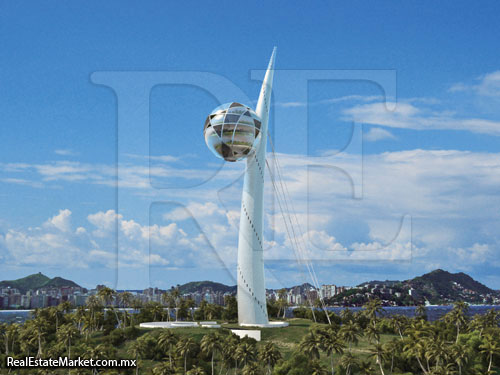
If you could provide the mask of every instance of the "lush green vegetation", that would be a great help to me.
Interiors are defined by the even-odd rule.
[[[22,325],[14,324],[0,326],[0,359],[4,365],[6,356],[52,358],[62,356],[101,359],[138,359],[138,367],[127,369],[40,369],[0,370],[4,374],[147,374],[156,375],[179,374],[238,374],[242,375],[263,374],[283,375],[358,374],[500,374],[500,338],[499,315],[493,310],[484,315],[467,318],[467,304],[456,303],[454,309],[437,322],[427,322],[425,307],[419,307],[417,318],[411,319],[401,316],[383,317],[380,300],[370,300],[361,311],[354,313],[345,308],[339,317],[331,312],[328,317],[324,312],[298,309],[288,328],[276,329],[262,329],[262,342],[247,338],[240,339],[229,330],[236,327],[236,300],[231,296],[224,308],[205,303],[197,310],[192,310],[192,301],[182,299],[175,291],[165,296],[165,304],[152,303],[142,306],[128,294],[120,295],[121,305],[132,306],[138,311],[132,314],[109,305],[115,291],[107,288],[100,290],[99,295],[90,299],[87,307],[74,310],[66,303],[53,307],[34,311],[32,318]],[[139,322],[164,319],[211,320],[226,321],[221,329],[193,328],[159,329],[149,330],[138,328]],[[279,306],[271,305],[275,315],[281,315]]]

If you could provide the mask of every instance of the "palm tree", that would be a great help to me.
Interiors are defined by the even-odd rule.
[[[453,364],[449,363],[441,366],[438,366],[433,370],[432,375],[454,375],[456,374],[456,370]]]
[[[178,308],[180,300],[180,293],[178,288],[174,288],[176,289],[173,289],[171,293],[170,293],[172,298],[175,305],[175,309],[176,321],[178,320]]]
[[[469,356],[470,354],[468,345],[462,344],[456,344],[452,346],[451,351],[451,355],[458,367],[459,371],[459,375],[463,374],[462,373],[462,367],[468,362]]]
[[[19,340],[22,352],[27,354],[28,356],[32,356],[32,353],[36,352],[37,348],[37,335],[35,330],[32,325],[31,321],[26,321],[22,328],[20,329]],[[9,349],[9,353],[11,352]]]
[[[193,310],[196,304],[195,304],[193,299],[191,298],[186,298],[188,299],[184,300],[184,307],[189,310],[189,315],[191,316],[191,320],[194,321],[194,312]]]
[[[415,310],[416,317],[421,318],[419,319],[427,320],[427,309],[425,305],[420,304],[420,305],[417,306]]]
[[[118,297],[119,302],[120,300],[121,306],[125,308],[130,306],[131,302],[132,302],[133,296],[130,292],[125,291],[125,292],[120,293],[119,292]]]
[[[162,331],[158,337],[158,344],[160,347],[164,352],[168,353],[170,366],[171,364],[172,366],[172,351],[173,347],[177,344],[178,340],[178,338],[171,330],[167,329],[166,329]]]
[[[122,327],[122,323],[119,317],[117,309],[113,306],[111,306],[107,308],[107,312],[106,313],[110,312],[110,313],[114,314],[115,318],[117,323],[116,323],[118,328],[120,328]]]
[[[38,369],[35,374],[38,375],[52,375],[54,374],[51,369],[47,368],[40,368],[42,369]]]
[[[223,366],[227,366],[229,370],[232,366],[232,360],[235,364],[235,370],[238,366],[238,360],[235,354],[237,348],[239,344],[239,337],[232,333],[225,337],[222,341],[222,352],[221,350],[222,358],[222,362]],[[220,373],[223,371],[221,366]]]
[[[56,332],[57,332],[59,325],[59,319],[63,317],[63,313],[68,313],[72,308],[71,303],[67,301],[60,303],[58,306],[50,308],[49,312],[50,312],[51,317],[55,318],[55,322]]]
[[[127,324],[127,320],[128,314],[126,310],[125,309],[131,306],[131,304],[133,300],[133,295],[129,292],[126,291],[119,294],[119,298],[118,298],[121,303],[121,304],[124,309],[122,315],[123,313],[123,323],[125,327]]]
[[[10,338],[9,331],[9,327],[10,327],[7,323],[4,323],[0,324],[0,337],[3,337],[4,341],[5,353],[6,357],[9,353],[9,336]]]
[[[153,375],[173,375],[177,374],[175,369],[170,363],[162,362],[154,367],[152,370]]]
[[[371,299],[363,306],[365,310],[364,312],[367,317],[369,318],[374,326],[377,320],[377,315],[382,313],[383,312],[382,303],[379,298],[375,298]]]
[[[160,316],[162,319],[163,321],[163,307],[158,303],[152,303],[151,306],[151,311],[153,314],[153,321],[155,321],[157,320],[157,316]]]
[[[194,367],[186,373],[188,374],[186,375],[205,375],[205,371],[200,367]]]
[[[238,361],[243,362],[244,366],[246,366],[249,361],[254,361],[256,357],[255,349],[254,345],[252,345],[246,342],[243,342],[238,345],[236,349],[235,356],[236,357]]]
[[[492,367],[493,359],[494,356],[499,356],[500,354],[500,345],[498,341],[491,335],[485,335],[484,338],[483,343],[478,347],[481,349],[481,353],[486,355],[489,362],[487,371],[490,373]]]
[[[383,346],[378,343],[374,345],[370,351],[370,356],[375,358],[376,364],[378,364],[380,369],[381,375],[385,375],[383,368],[382,359],[385,355],[385,351]]]
[[[330,357],[331,371],[332,375],[334,374],[334,354],[342,354],[345,347],[345,343],[341,336],[331,327],[327,328],[327,329],[320,331],[321,337],[322,335],[321,346],[322,350],[326,352],[326,354]]]
[[[360,374],[367,375],[372,375],[374,372],[374,370],[370,361],[360,361],[358,365],[358,369],[360,373]]]
[[[143,303],[141,299],[137,298],[133,298],[131,305],[132,309],[136,312],[140,310],[143,306]]]
[[[467,325],[467,319],[466,314],[468,310],[468,305],[461,301],[457,301],[459,302],[455,302],[453,309],[448,313],[444,317],[445,322],[455,325],[456,329],[456,342],[457,344],[461,328]]]
[[[449,350],[447,345],[443,338],[439,337],[433,338],[428,338],[424,340],[426,347],[426,351],[425,355],[427,360],[434,360],[436,369],[443,363],[445,363],[449,355]]]
[[[278,318],[280,317],[281,309],[286,309],[286,298],[287,292],[285,288],[281,288],[283,289],[278,290],[278,299],[277,303],[278,307],[278,312],[276,317]]]
[[[351,352],[347,352],[341,357],[340,364],[346,371],[346,375],[351,375],[351,369],[357,365],[357,361],[355,357],[353,356]]]
[[[385,344],[384,345],[384,349],[386,353],[389,353],[391,360],[390,373],[392,374],[393,372],[395,355],[398,353],[402,353],[403,351],[403,343],[401,340],[393,339]]]
[[[272,370],[278,361],[282,358],[281,354],[276,346],[272,342],[268,342],[264,346],[260,348],[258,358],[261,361],[267,364],[268,374],[271,374]]]
[[[62,325],[57,333],[57,337],[59,341],[64,343],[67,346],[68,358],[71,358],[71,345],[72,339],[78,337],[79,332],[72,323],[67,323],[69,324]]]
[[[190,298],[186,300],[185,303],[186,308],[188,308],[190,312],[191,320],[194,321],[194,313],[195,301],[192,299]]]
[[[322,348],[322,342],[321,337],[317,334],[312,331],[305,335],[299,345],[300,350],[305,354],[311,359],[320,359],[320,351]]]
[[[187,358],[190,352],[194,351],[196,349],[197,345],[195,341],[191,338],[184,338],[180,340],[179,340],[176,346],[177,353],[181,356],[184,357],[184,372],[186,375],[187,369]]]
[[[500,312],[492,308],[493,309],[488,310],[484,315],[486,327],[487,328],[499,327],[498,326],[500,322],[499,320],[500,318]]]
[[[360,335],[360,327],[358,323],[354,323],[351,319],[346,323],[342,324],[340,331],[340,333],[345,341],[348,343],[349,348],[349,352],[351,352],[351,348],[352,344],[357,344],[358,342],[358,338]]]
[[[20,331],[20,325],[17,323],[12,323],[14,324],[10,324],[7,329],[7,333],[8,337],[10,337],[11,352],[15,351],[14,350],[14,345],[16,341],[19,337]]]
[[[340,312],[340,316],[343,324],[348,323],[346,322],[351,321],[355,318],[354,317],[351,311],[348,307],[346,307]]]
[[[124,328],[127,326],[127,323],[130,327],[132,324],[132,317],[130,313],[128,311],[124,310],[122,312],[122,324]]]
[[[407,319],[405,316],[401,315],[395,315],[391,318],[390,323],[391,327],[399,334],[401,340],[403,340],[403,335],[402,333],[407,325]]]
[[[410,336],[406,344],[403,349],[407,356],[415,358],[424,374],[429,374],[430,370],[429,367],[424,367],[422,360],[426,358],[426,352],[427,348],[423,341],[413,336]]]
[[[140,358],[144,355],[145,346],[145,342],[139,339],[132,342],[127,351],[127,353],[133,357],[136,361],[137,365],[136,366],[136,375],[138,375],[139,367],[139,362]]]
[[[94,347],[88,346],[87,346],[84,353],[84,358],[89,359],[105,359],[106,355],[106,349],[104,345],[100,344]],[[97,368],[93,368],[92,370],[93,374],[97,374],[98,373]],[[137,369],[136,371],[136,375],[138,374]]]
[[[95,295],[92,295],[87,298],[86,303],[88,307],[90,315],[89,317],[89,321],[87,327],[88,331],[93,331],[97,329],[97,319],[96,314],[102,307],[99,300]]]
[[[208,355],[210,354],[211,356],[211,374],[214,375],[214,361],[215,353],[218,351],[222,350],[222,348],[220,342],[221,341],[219,336],[215,333],[211,333],[204,336],[201,341],[201,351]]]
[[[115,309],[110,306],[113,302],[113,298],[116,294],[116,292],[112,289],[108,287],[102,287],[98,292],[98,296],[106,307],[110,308],[110,309],[115,315],[117,321],[118,327],[119,329],[121,326],[121,322]]]
[[[47,311],[48,311],[49,315],[51,321],[55,321],[55,326],[56,332],[58,329],[58,325],[59,319],[62,314],[60,310],[56,307],[49,307]]]
[[[90,314],[83,317],[83,324],[81,329],[82,333],[85,332],[85,339],[87,340],[89,339],[89,335],[92,331],[93,329],[94,323],[92,319]]]
[[[327,374],[327,370],[323,367],[319,361],[315,360],[311,362],[310,367],[311,371],[311,375],[325,375]]]
[[[365,335],[368,339],[370,342],[375,341],[377,344],[380,343],[380,334],[376,326],[370,325],[368,325],[365,330]]]
[[[5,347],[8,347],[7,327],[8,325],[5,323],[0,323],[0,338],[6,339]],[[7,351],[6,355],[8,355],[8,348]]]
[[[107,369],[102,372],[102,375],[122,375],[115,369]]]
[[[495,311],[494,309],[489,309],[484,315],[476,314],[470,324],[470,327],[474,330],[479,330],[479,336],[482,337],[483,331],[490,328],[498,327],[499,322],[498,320],[500,313]]]
[[[62,356],[63,356],[65,351],[67,352],[67,344],[66,346],[64,342],[57,342],[53,343],[47,348],[46,353],[46,357],[54,358],[58,358]]]
[[[74,306],[68,301],[64,301],[58,305],[59,310],[60,310],[65,314],[72,312],[70,311],[74,309]]]
[[[205,318],[208,320],[213,320],[215,315],[216,315],[216,306],[213,304],[207,304],[205,308]]]
[[[246,364],[243,369],[242,371],[242,375],[261,375],[262,373],[260,368],[257,363],[253,362],[249,362],[251,363]]]
[[[171,294],[167,291],[162,294],[161,299],[162,304],[167,307],[167,321],[170,321],[170,312],[171,298]]]
[[[106,307],[110,305],[115,294],[114,290],[108,287],[104,287],[100,289],[99,290],[97,294],[98,298],[100,298],[103,303]]]
[[[431,337],[434,333],[432,326],[428,322],[420,320],[413,320],[410,324],[406,325],[405,330],[404,330],[407,335],[414,339],[418,339],[426,337]]]
[[[83,319],[86,315],[87,313],[84,306],[78,306],[74,314],[74,320],[77,325],[78,328],[81,334],[82,331],[82,324],[81,324]]]
[[[76,369],[71,369],[70,372],[71,375],[86,375],[88,374],[86,369],[80,368],[74,368]]]
[[[36,318],[31,321],[32,323],[33,328],[36,333],[37,343],[38,341],[38,347],[37,358],[41,357],[43,353],[42,348],[42,343],[47,333],[47,325],[48,325],[45,319],[40,316]]]

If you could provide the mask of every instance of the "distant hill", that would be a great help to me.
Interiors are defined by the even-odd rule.
[[[191,282],[178,286],[180,294],[192,293],[197,292],[202,292],[206,288],[211,288],[213,292],[220,292],[225,293],[227,292],[232,293],[236,293],[236,286],[228,286],[224,284],[219,283],[210,281],[199,281],[195,282]]]
[[[466,289],[475,293],[484,295],[495,293],[495,291],[475,280],[465,273],[451,273],[440,269],[434,271],[404,282],[414,289],[419,291],[423,296],[429,299],[440,298],[444,297],[454,299],[460,296],[463,290]]]
[[[195,282],[191,282],[181,285],[176,286],[179,290],[180,294],[184,294],[193,293],[197,292],[202,293],[204,289],[210,289],[214,292],[218,292],[235,294],[237,290],[237,285],[229,286],[221,283],[209,281],[199,281]],[[293,289],[296,292],[304,293],[310,289],[312,285],[308,283],[303,284],[287,288],[284,288],[287,292]],[[268,291],[277,291],[280,289],[265,289]]]
[[[55,278],[51,279],[42,286],[44,287],[79,287],[79,285],[72,281],[59,277],[53,277]]]
[[[487,287],[463,272],[455,273],[451,273],[442,269],[438,269],[421,276],[402,281],[372,281],[359,284],[356,288],[349,289],[332,298],[331,302],[344,304],[361,305],[368,299],[376,296],[396,304],[397,305],[405,305],[417,303],[423,303],[427,301],[433,304],[443,304],[461,300],[471,303],[495,303],[500,297],[500,293]]]
[[[7,287],[19,289],[22,294],[24,294],[30,290],[36,290],[45,287],[61,287],[65,286],[74,287],[80,287],[75,282],[58,277],[50,278],[40,272],[39,273],[30,275],[16,280],[5,280],[0,282],[0,288],[5,288]]]
[[[31,289],[37,289],[43,287],[41,286],[50,281],[51,279],[41,273],[31,275],[15,280],[6,280],[0,282],[0,288],[4,288],[9,287],[19,289],[23,295],[27,291]]]

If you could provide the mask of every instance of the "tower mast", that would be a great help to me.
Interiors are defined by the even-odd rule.
[[[237,286],[238,310],[238,320],[240,325],[258,326],[268,324],[264,275],[263,248],[263,207],[264,177],[266,161],[266,152],[268,129],[268,122],[274,70],[274,64],[276,52],[275,46],[263,81],[255,113],[261,118],[261,137],[259,145],[254,154],[248,158],[245,172],[240,221],[238,249]]]

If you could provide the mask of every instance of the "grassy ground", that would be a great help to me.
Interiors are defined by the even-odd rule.
[[[290,358],[293,352],[297,349],[302,337],[308,333],[309,329],[314,323],[309,320],[303,319],[288,319],[290,326],[283,328],[260,328],[262,341],[257,346],[263,345],[268,342],[273,342],[279,349],[284,359]],[[199,342],[204,335],[213,331],[215,329],[203,328],[175,328],[174,331],[177,335],[184,337],[191,337]],[[352,353],[357,357],[361,359],[366,359],[369,354],[369,349],[371,344],[362,336],[358,344],[352,347]],[[126,351],[131,342],[129,341],[121,345],[117,348],[119,356],[123,357],[127,357]],[[234,324],[223,324],[221,330],[240,329],[246,329]],[[151,331],[154,335],[160,334],[161,329],[149,329],[139,328],[141,335]],[[143,361],[141,368],[145,369],[153,367],[155,363],[152,361]],[[322,352],[321,359],[325,366],[330,366],[330,358],[327,358]],[[394,335],[383,335],[381,337],[381,342],[384,343],[395,337]],[[334,360],[336,363],[339,359],[339,355],[335,355]],[[99,337],[95,339],[99,342]]]

